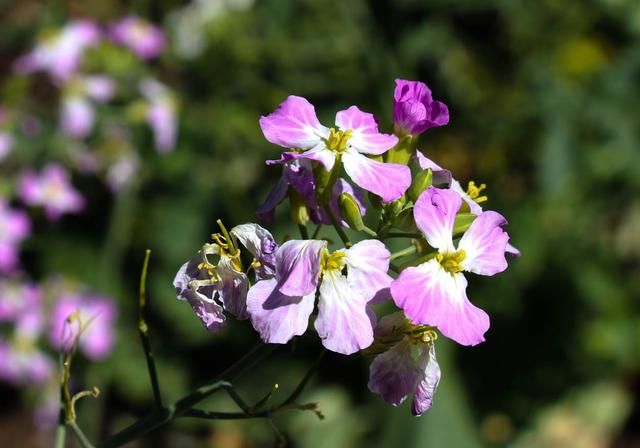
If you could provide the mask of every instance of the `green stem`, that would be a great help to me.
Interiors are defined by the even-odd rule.
[[[385,238],[402,238],[415,239],[420,238],[423,236],[419,233],[414,233],[394,232],[388,232],[385,236]]]
[[[300,224],[298,224],[298,228],[300,232],[302,239],[306,240],[309,239],[308,231],[307,230],[306,225]]]
[[[317,238],[319,233],[322,226],[321,224],[317,224],[317,225],[311,237],[311,239],[315,239]]]
[[[366,226],[362,226],[364,227],[360,230],[364,233],[374,238],[378,238],[378,234],[373,230]]]
[[[344,230],[337,220],[328,206],[325,206],[324,209],[328,216],[333,226],[346,248],[351,248],[352,244],[344,231]]]
[[[417,247],[414,245],[412,245],[408,247],[399,251],[395,252],[390,256],[390,260],[392,260],[414,254],[417,252]]]
[[[149,260],[151,252],[148,248],[146,251],[141,274],[139,288],[139,310],[138,328],[145,355],[151,384],[154,397],[154,405],[157,410],[163,407],[161,394],[157,372],[154,358],[148,334],[148,326],[146,320],[146,283]]]
[[[61,407],[59,421],[57,427],[54,448],[64,448],[65,444],[66,436],[66,426],[65,422],[64,409],[62,405]]]
[[[94,448],[94,446],[87,438],[75,421],[71,421],[67,423],[73,430],[83,448]]]

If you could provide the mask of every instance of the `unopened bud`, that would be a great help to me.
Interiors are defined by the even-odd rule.
[[[407,193],[409,199],[415,202],[421,194],[431,186],[433,182],[433,174],[430,168],[419,172],[415,175],[412,183]]]
[[[352,230],[360,231],[365,228],[362,218],[361,210],[355,198],[348,193],[341,193],[338,198],[338,202],[342,217]]]
[[[393,225],[397,228],[404,231],[408,232],[412,232],[417,230],[413,215],[413,207],[410,207],[403,210],[395,219]]]
[[[458,213],[455,218],[453,232],[454,235],[462,234],[469,228],[471,224],[475,219],[476,215],[469,213]]]
[[[307,206],[304,200],[301,195],[291,188],[289,192],[290,211],[290,215],[293,222],[298,225],[305,225],[309,220],[309,211]]]

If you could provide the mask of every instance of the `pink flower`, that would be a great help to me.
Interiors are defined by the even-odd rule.
[[[13,136],[9,133],[4,131],[0,131],[0,161],[6,158],[13,148],[14,144],[14,140]]]
[[[152,79],[146,79],[141,82],[139,87],[141,92],[148,102],[146,119],[153,132],[156,150],[161,153],[166,153],[170,152],[174,149],[176,142],[177,127],[176,110],[176,102],[173,94],[164,84]]]
[[[460,195],[452,190],[444,190],[431,187],[418,198],[414,208],[414,218],[428,243],[437,250],[433,258],[415,267],[406,268],[391,285],[391,294],[397,306],[403,310],[413,323],[437,327],[444,335],[463,345],[475,345],[484,341],[484,333],[489,329],[489,316],[471,303],[466,296],[467,280],[462,272],[467,271],[482,275],[492,276],[507,269],[505,251],[509,236],[501,229],[507,222],[500,214],[492,211],[483,212],[476,218],[455,247],[452,238],[454,222],[462,203]]]
[[[25,212],[17,209],[11,208],[4,199],[0,198],[0,272],[7,272],[13,270],[17,264],[19,245],[31,232],[31,224]]]
[[[13,321],[21,315],[31,310],[38,309],[41,302],[41,294],[40,290],[35,284],[27,283],[22,283],[17,281],[5,279],[0,279],[0,322]]]
[[[63,132],[67,135],[76,138],[84,138],[88,136],[92,129],[95,121],[95,111],[91,99],[97,102],[105,102],[112,98],[115,90],[115,82],[110,78],[103,75],[93,75],[91,76],[79,77],[70,82],[65,88],[65,94],[63,94],[60,122],[60,126]]]
[[[48,72],[55,80],[66,80],[74,74],[80,64],[82,56],[85,50],[97,44],[102,36],[96,24],[89,20],[83,19],[70,22],[61,29],[53,34],[40,39],[36,47],[29,53],[19,58],[14,65],[15,70],[21,73],[30,73],[41,70]]]
[[[430,128],[446,125],[449,120],[449,112],[447,107],[443,102],[433,100],[431,91],[426,84],[416,81],[411,81],[396,79],[396,87],[394,93],[394,107],[393,116],[395,125],[398,130],[407,134],[418,135]]]
[[[372,114],[366,113],[353,106],[336,114],[336,128],[329,129],[321,124],[316,117],[314,106],[304,98],[290,95],[272,114],[260,118],[260,125],[267,140],[282,147],[303,150],[302,154],[294,153],[294,157],[314,160],[322,164],[327,171],[331,171],[337,159],[341,160],[345,170],[355,184],[366,190],[376,194],[386,202],[395,200],[402,196],[412,182],[409,167],[397,164],[377,162],[366,155],[381,155],[397,144],[398,138],[393,135],[379,133],[377,122]]]
[[[162,52],[166,45],[165,37],[163,32],[160,28],[141,18],[134,16],[127,16],[112,24],[109,30],[109,37],[116,43],[125,46],[144,59],[150,59],[156,56]]]
[[[78,191],[74,189],[69,180],[69,175],[65,168],[56,164],[48,164],[39,174],[31,170],[24,173],[19,181],[18,192],[20,197],[27,205],[34,206],[44,207],[45,213],[50,220],[56,220],[66,213],[76,213],[83,209],[85,202],[83,198]]]

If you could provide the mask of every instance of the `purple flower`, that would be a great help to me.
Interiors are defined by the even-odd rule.
[[[308,319],[314,308],[316,290],[319,290],[318,316],[315,322],[315,327],[325,347],[337,353],[350,354],[369,346],[373,340],[372,317],[366,306],[389,286],[392,280],[387,274],[390,254],[382,242],[375,240],[364,240],[347,249],[328,253],[326,240],[289,240],[277,249],[275,257],[276,274],[273,278],[259,281],[248,291],[247,308],[253,325],[266,343],[286,343],[294,336],[303,334],[308,326]],[[341,272],[346,267],[346,276]]]
[[[44,207],[46,216],[51,220],[56,220],[66,213],[76,213],[83,209],[85,202],[83,198],[77,190],[75,190],[69,181],[69,175],[65,168],[56,164],[48,164],[39,174],[31,170],[29,170],[23,174],[19,182],[18,191],[20,198],[27,204],[31,206],[39,206]]]
[[[391,285],[391,294],[397,306],[403,310],[413,323],[437,327],[444,335],[463,345],[476,345],[484,340],[484,333],[489,329],[489,317],[484,311],[471,304],[466,295],[467,280],[462,272],[467,271],[482,275],[492,276],[507,269],[505,250],[509,236],[501,229],[506,223],[505,218],[492,210],[479,214],[457,244],[458,248],[454,247],[452,236],[455,218],[463,200],[454,190],[443,190],[431,187],[418,198],[414,208],[414,217],[417,225],[424,235],[428,243],[437,250],[435,257],[418,266],[405,269]]]
[[[58,298],[53,307],[51,315],[51,325],[49,335],[49,339],[52,345],[57,349],[63,348],[67,350],[71,348],[80,328],[79,348],[87,357],[93,360],[100,360],[106,358],[113,350],[115,335],[114,329],[117,312],[115,305],[109,298],[97,296],[88,296],[77,294],[67,294]]]
[[[167,153],[172,151],[175,147],[177,135],[176,102],[173,94],[164,84],[152,79],[146,79],[140,82],[139,89],[148,102],[146,119],[153,132],[156,150],[161,153]]]
[[[395,200],[402,196],[411,183],[411,176],[409,168],[403,165],[378,162],[365,155],[379,156],[397,144],[398,138],[392,135],[379,133],[377,123],[372,114],[366,113],[353,106],[336,114],[336,128],[328,128],[319,123],[314,108],[305,98],[290,95],[272,114],[260,118],[260,125],[267,140],[282,147],[301,149],[303,153],[293,153],[294,157],[314,160],[321,163],[328,172],[332,169],[337,159],[341,160],[345,170],[355,184],[378,195],[386,202]]]
[[[381,396],[385,401],[394,406],[400,405],[413,392],[412,415],[418,416],[425,412],[431,407],[434,395],[440,379],[441,373],[435,354],[434,342],[435,332],[427,327],[416,326],[411,324],[400,311],[382,318],[375,330],[375,345],[379,345],[387,349],[376,357],[370,366],[370,374],[368,386],[371,391]]]
[[[245,248],[253,255],[254,259],[252,266],[256,274],[256,279],[260,280],[272,277],[276,274],[275,257],[275,253],[278,246],[270,232],[258,225],[253,223],[248,223],[236,226],[231,230],[231,234],[236,237]]]
[[[439,101],[433,101],[431,90],[423,82],[396,79],[396,87],[394,93],[394,106],[393,117],[396,128],[399,132],[414,135],[418,135],[430,128],[446,125],[449,121],[449,112],[447,106],[443,103]]]
[[[21,315],[31,310],[36,309],[40,306],[41,298],[41,294],[40,290],[35,284],[18,282],[13,280],[0,279],[0,322],[12,321],[16,319]]]
[[[131,50],[142,59],[150,59],[156,56],[162,52],[166,45],[165,37],[163,32],[160,28],[149,22],[137,16],[126,16],[110,26],[109,31],[110,38],[116,43],[125,46]]]
[[[25,212],[14,208],[11,208],[3,198],[0,198],[0,272],[8,272],[14,269],[18,261],[19,244],[23,240],[31,233],[31,224]]]
[[[30,73],[41,70],[48,72],[55,80],[65,80],[71,77],[76,71],[81,61],[81,57],[86,49],[97,44],[101,37],[100,31],[95,23],[89,20],[84,19],[70,22],[53,35],[48,35],[41,39],[36,47],[29,53],[19,58],[14,65],[15,70],[20,73]]]
[[[112,98],[115,91],[115,83],[111,78],[101,75],[92,75],[94,76],[79,77],[68,83],[63,94],[60,124],[61,129],[66,135],[76,138],[84,138],[88,136],[92,129],[95,121],[95,111],[90,99],[99,102],[105,102]]]

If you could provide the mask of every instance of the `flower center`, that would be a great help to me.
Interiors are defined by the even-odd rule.
[[[331,127],[329,136],[326,140],[326,145],[329,150],[336,152],[344,152],[347,148],[347,144],[348,140],[352,137],[352,130],[341,131]]]
[[[463,250],[457,250],[459,251],[444,253],[446,254],[439,253],[436,255],[436,259],[447,272],[454,274],[463,271],[464,269],[461,265],[462,261],[466,258],[466,252]]]
[[[330,272],[337,273],[341,272],[345,264],[345,260],[344,259],[346,255],[344,251],[340,250],[334,252],[330,254],[327,249],[324,249],[322,253],[321,260],[321,272]]]
[[[486,184],[481,184],[477,187],[474,181],[470,181],[468,184],[467,192],[466,192],[469,197],[477,203],[481,203],[487,201],[488,197],[485,195],[480,196],[481,191],[486,188]]]

